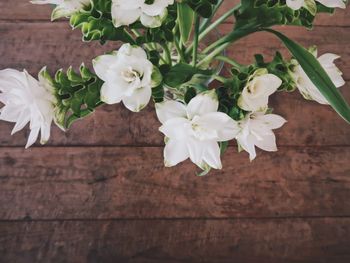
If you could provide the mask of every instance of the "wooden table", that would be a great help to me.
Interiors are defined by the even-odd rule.
[[[297,92],[292,94],[278,94],[271,99],[275,112],[287,118],[288,123],[277,132],[279,151],[275,153],[259,152],[256,160],[250,164],[247,153],[238,154],[235,147],[231,147],[223,159],[224,169],[204,177],[195,177],[196,168],[188,162],[172,169],[163,168],[162,151],[163,139],[158,130],[159,125],[152,106],[138,114],[132,114],[120,105],[104,106],[93,116],[78,123],[65,135],[55,127],[47,147],[34,146],[29,150],[23,149],[29,130],[10,136],[12,125],[0,122],[0,263],[65,262],[109,263],[122,262],[219,262],[262,263],[266,262],[345,263],[350,261],[350,127],[328,107],[305,101]],[[97,43],[82,43],[80,32],[72,32],[66,21],[49,23],[50,8],[46,6],[33,6],[26,0],[0,0],[0,68],[26,69],[35,75],[42,66],[47,65],[51,72],[72,65],[77,68],[82,61],[89,65],[92,58],[118,47],[116,43],[101,46]],[[329,52],[341,54],[342,58],[338,63],[346,79],[350,81],[350,8],[345,11],[338,11],[336,16],[321,15],[317,20],[314,31],[310,32],[302,28],[282,28],[284,33],[305,45],[318,45],[320,53]],[[271,35],[259,33],[239,42],[227,52],[242,62],[251,62],[255,53],[266,53],[270,58],[278,47],[287,55],[280,42]],[[350,100],[349,84],[341,89],[346,98]],[[223,32],[229,31],[233,26],[230,22],[219,28]],[[233,1],[226,0],[227,9]]]

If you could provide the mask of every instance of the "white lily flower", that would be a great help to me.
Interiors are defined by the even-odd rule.
[[[281,85],[282,84],[282,80],[276,76],[272,74],[268,74],[268,71],[265,69],[258,69],[248,81],[247,85],[243,90],[241,95],[238,101],[238,106],[242,109],[246,111],[250,111],[254,112],[259,111],[266,111],[268,104],[269,96],[276,92]]]
[[[56,7],[52,13],[52,17],[51,15],[52,20],[55,20],[59,18],[66,17],[67,17],[73,14],[82,10],[87,7],[91,4],[91,0],[32,0],[31,3],[34,4],[51,4],[56,5]]]
[[[241,130],[236,138],[239,144],[243,149],[249,153],[251,162],[256,158],[256,153],[255,146],[263,150],[268,151],[277,151],[276,140],[273,130],[279,128],[285,124],[286,120],[279,115],[271,114],[265,114],[261,112],[249,114],[246,118],[239,122]]]
[[[298,10],[302,7],[315,6],[316,2],[318,2],[327,7],[332,8],[340,8],[345,9],[346,7],[346,5],[344,1],[342,0],[315,0],[317,1],[311,0],[286,0],[286,2],[287,6],[294,10]]]
[[[138,112],[142,109],[149,103],[152,93],[152,87],[156,86],[152,81],[152,73],[155,69],[152,63],[147,58],[147,54],[142,48],[132,46],[129,44],[124,44],[118,51],[108,55],[103,55],[96,58],[93,62],[93,66],[96,73],[105,83],[103,85],[101,91],[101,100],[108,104],[113,104],[121,102],[130,110],[134,112]]]
[[[214,89],[200,94],[193,98],[187,106],[177,101],[167,101],[156,104],[156,110],[158,118],[163,125],[159,129],[166,137],[166,145],[164,151],[165,166],[169,167],[174,166],[183,161],[190,158],[192,162],[204,170],[210,167],[216,169],[221,169],[222,167],[220,156],[220,148],[218,142],[228,141],[235,138],[239,130],[238,124],[225,113],[218,112],[219,101]]]
[[[39,81],[36,80],[25,71],[21,72],[13,69],[0,70],[0,102],[6,106],[0,109],[0,120],[16,123],[11,134],[13,134],[24,128],[29,121],[31,131],[25,148],[27,148],[34,144],[37,139],[40,131],[41,135],[41,144],[45,144],[49,140],[50,134],[51,124],[54,118],[54,112],[55,98],[53,94],[53,88],[43,76],[44,68],[39,74]]]
[[[145,26],[151,28],[160,27],[163,21],[166,17],[168,13],[167,8],[168,6],[173,4],[175,0],[154,0],[150,1],[146,0],[112,0],[112,14],[113,22],[115,27],[119,27],[125,25],[129,25],[135,22],[140,19],[141,23]]]
[[[296,84],[298,89],[305,99],[310,100],[314,100],[321,104],[330,104],[317,88],[306,74],[299,64],[293,69],[292,75]],[[339,58],[339,56],[331,53],[327,53],[319,57],[318,60],[329,76],[336,87],[338,88],[344,85],[345,82],[342,76],[342,73],[334,63],[335,60]]]

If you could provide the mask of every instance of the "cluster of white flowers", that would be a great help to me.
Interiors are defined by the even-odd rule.
[[[50,136],[51,124],[55,117],[55,106],[56,100],[53,94],[53,88],[50,82],[44,77],[44,68],[39,74],[39,82],[25,71],[21,72],[13,69],[0,70],[0,102],[6,106],[0,109],[0,120],[16,123],[12,131],[13,134],[24,128],[30,122],[30,132],[26,147],[27,148],[34,144],[41,132],[41,138],[40,142],[44,144],[47,142]]]
[[[294,10],[298,10],[303,7],[312,6],[316,6],[316,2],[318,2],[327,7],[332,8],[346,8],[346,5],[344,1],[342,0],[287,0],[286,2],[287,6]]]
[[[276,92],[282,83],[281,79],[264,69],[257,69],[248,79],[238,100],[238,106],[247,113],[244,119],[236,121],[224,113],[218,112],[219,102],[216,90],[211,90],[198,94],[186,106],[182,101],[168,100],[156,104],[156,113],[162,125],[159,130],[166,136],[166,146],[164,152],[165,166],[173,166],[189,158],[194,163],[204,170],[211,168],[222,169],[219,143],[235,139],[243,150],[248,151],[251,161],[256,157],[255,146],[266,151],[277,151],[276,140],[273,130],[282,127],[287,120],[278,115],[268,113],[268,107],[269,97]],[[29,122],[31,131],[26,147],[32,146],[41,131],[41,143],[45,143],[49,139],[51,124],[55,117],[55,106],[56,102],[53,84],[45,77],[44,68],[39,74],[39,81],[30,76],[26,71],[22,72],[16,70],[9,69],[0,71],[0,102],[5,105],[0,112],[0,120],[16,123],[12,133],[19,131]],[[101,100],[108,104],[112,104],[122,102],[130,111],[137,112],[144,108],[151,100],[152,88],[161,84],[161,77],[159,72],[148,59],[146,53],[141,47],[125,44],[116,52],[98,57],[93,62],[94,69],[98,77],[104,81],[101,91]],[[296,64],[290,73],[294,79],[297,87],[303,96],[307,99],[311,99],[323,104],[329,104],[298,64]],[[325,54],[318,59],[336,86],[339,87],[345,84],[341,72],[333,62],[339,56],[332,54]]]
[[[269,74],[266,69],[259,69],[248,79],[247,84],[244,88],[238,102],[238,106],[249,113],[247,114],[246,118],[239,122],[240,131],[236,138],[239,146],[249,153],[251,160],[255,159],[256,155],[255,146],[266,151],[276,151],[277,149],[275,136],[272,130],[279,128],[286,122],[282,117],[274,114],[266,114],[268,107],[269,96],[275,93],[282,84],[282,80],[273,74]]]
[[[168,13],[167,7],[173,4],[175,0],[112,0],[111,12],[114,26],[117,27],[130,25],[139,20],[145,27],[153,28],[160,27],[163,21],[166,17]],[[57,6],[52,14],[52,20],[54,20],[63,17],[67,17],[86,8],[91,4],[91,0],[32,0],[32,4],[53,4]]]
[[[161,123],[160,131],[165,135],[165,144],[164,155],[165,165],[169,167],[189,159],[203,170],[222,169],[220,144],[236,139],[239,148],[248,152],[250,160],[257,158],[256,147],[266,151],[277,151],[276,138],[273,130],[281,127],[287,122],[283,117],[270,113],[269,98],[280,89],[285,76],[271,74],[265,67],[256,70],[248,77],[243,88],[238,95],[237,106],[242,118],[235,120],[227,114],[219,111],[219,98],[215,89],[199,93],[187,103],[182,100],[166,100],[155,105],[158,118]],[[26,148],[35,143],[40,133],[42,145],[49,140],[52,121],[62,123],[56,119],[61,117],[56,97],[59,92],[55,90],[56,82],[47,77],[45,68],[40,72],[37,81],[25,71],[8,69],[0,71],[0,102],[2,107],[0,111],[0,120],[15,123],[12,134],[22,129],[30,122],[30,132]],[[104,81],[100,91],[100,101],[109,104],[123,103],[130,111],[138,112],[148,105],[152,97],[152,89],[161,87],[163,77],[158,68],[153,65],[142,47],[124,44],[119,50],[96,58],[92,64],[100,85]],[[168,8],[175,0],[112,0],[110,13],[115,27],[127,26],[139,21],[146,27],[153,28],[161,26],[168,13]],[[292,77],[296,86],[304,98],[324,104],[330,104],[297,62],[292,60],[288,78]],[[94,3],[90,0],[32,0],[33,4],[56,4],[52,19],[68,17],[89,7]],[[337,88],[343,86],[345,82],[340,71],[334,63],[339,56],[327,53],[317,59]],[[287,0],[286,4],[295,11],[303,7],[309,9],[316,8],[316,2],[312,0]],[[345,8],[344,0],[316,0],[321,4],[333,8],[337,7]],[[99,96],[95,96],[100,106]],[[172,55],[168,49],[168,57]]]

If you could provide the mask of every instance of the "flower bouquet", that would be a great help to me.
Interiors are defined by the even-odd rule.
[[[276,140],[273,130],[282,127],[286,120],[269,109],[269,97],[276,92],[291,92],[298,89],[306,100],[314,100],[322,104],[329,104],[345,121],[350,122],[350,107],[337,89],[345,84],[341,72],[334,63],[338,56],[330,53],[318,56],[316,47],[303,47],[272,27],[278,25],[312,28],[314,20],[318,13],[333,13],[336,8],[346,8],[346,3],[342,0],[243,0],[235,7],[228,10],[222,10],[224,0],[33,0],[32,4],[55,4],[51,19],[68,18],[72,28],[81,30],[84,41],[98,41],[102,44],[111,41],[121,43],[119,48],[95,58],[90,69],[82,64],[78,73],[71,67],[66,71],[60,70],[51,76],[44,66],[36,80],[25,71],[21,72],[13,69],[0,70],[0,101],[3,105],[0,112],[0,119],[15,123],[12,133],[19,131],[29,123],[31,129],[26,147],[34,145],[40,133],[42,145],[49,140],[52,121],[65,132],[76,121],[91,115],[100,105],[122,103],[130,111],[139,112],[153,100],[158,118],[161,124],[159,130],[165,136],[164,162],[167,167],[174,166],[188,158],[202,169],[201,176],[213,169],[222,169],[221,156],[226,150],[230,140],[237,140],[238,150],[248,152],[251,161],[256,157],[256,147],[266,151],[277,151]],[[244,66],[225,54],[225,50],[240,39],[260,31],[275,35],[291,53],[291,58],[285,58],[277,51],[272,61],[266,61],[262,54],[255,55],[255,63]],[[218,33],[218,26],[231,17],[235,19],[234,27],[225,36]],[[221,74],[221,68],[224,63],[230,74]],[[214,33],[215,39],[209,39]]]

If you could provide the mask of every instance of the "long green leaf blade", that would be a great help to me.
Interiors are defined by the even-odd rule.
[[[186,44],[190,38],[193,26],[194,20],[194,11],[185,3],[178,3],[178,19],[179,29],[181,37],[181,40],[182,44],[186,45]]]
[[[350,124],[350,109],[349,105],[345,100],[328,75],[324,69],[315,57],[308,51],[306,49],[279,32],[271,29],[262,29],[272,33],[278,37],[285,45],[298,62],[313,83],[327,100],[336,112],[346,121]]]

